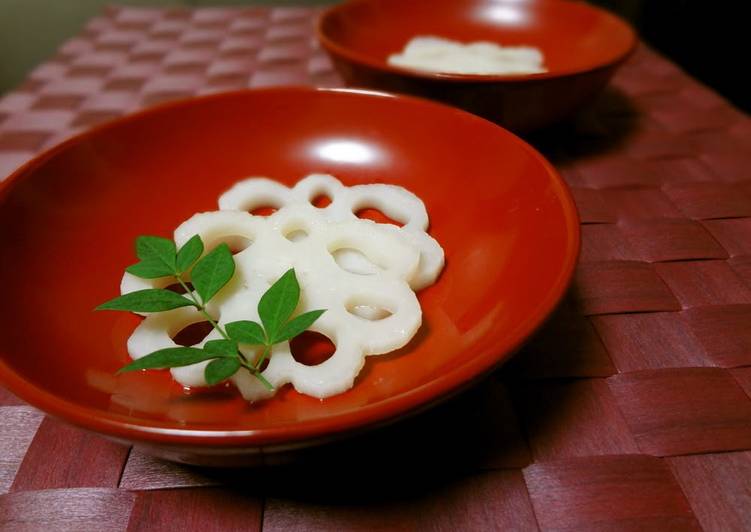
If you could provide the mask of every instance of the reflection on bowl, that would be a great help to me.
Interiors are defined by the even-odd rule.
[[[605,85],[636,45],[636,36],[630,26],[613,15],[585,3],[562,0],[455,0],[449,1],[354,0],[330,8],[323,13],[318,23],[318,38],[348,85],[373,88],[424,96],[450,103],[490,119],[515,131],[523,132],[546,126],[565,118],[592,99]],[[390,55],[401,51],[409,40],[418,35],[434,35],[462,42],[487,41],[508,45],[529,45],[543,51],[547,72],[533,74],[487,75],[429,73],[392,66],[386,61]]]

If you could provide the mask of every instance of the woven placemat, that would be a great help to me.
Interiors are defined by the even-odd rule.
[[[53,420],[0,389],[0,528],[7,530],[455,530],[644,530],[751,530],[751,233],[751,120],[646,46],[641,46],[599,100],[574,122],[531,139],[557,165],[573,189],[582,219],[583,250],[571,292],[544,330],[503,369],[461,397],[412,420],[342,443],[310,451],[299,464],[242,471],[211,471],[165,463]],[[88,126],[167,99],[243,87],[285,84],[339,85],[339,80],[313,38],[314,11],[302,8],[170,9],[110,8],[30,75],[23,85],[0,100],[0,175],[5,175],[39,151]]]

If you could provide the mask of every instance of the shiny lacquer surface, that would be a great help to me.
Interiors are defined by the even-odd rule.
[[[617,66],[625,59],[636,44],[635,33],[625,22],[605,11],[584,3],[561,0],[456,0],[439,2],[428,0],[355,0],[330,7],[319,19],[318,38],[349,85],[378,88],[426,96],[468,109],[516,130],[525,131],[541,127],[562,119],[585,103],[605,85]],[[419,35],[434,35],[463,42],[490,41],[506,45],[527,45],[539,48],[544,55],[547,72],[527,75],[472,75],[422,72],[388,65],[388,55],[400,52],[410,39]]]
[[[107,124],[47,152],[12,175],[0,191],[0,274],[4,303],[0,309],[0,381],[23,399],[71,422],[124,440],[215,451],[223,447],[247,448],[309,441],[371,425],[417,409],[445,396],[503,361],[546,317],[569,282],[578,249],[578,227],[575,209],[562,180],[538,153],[505,130],[467,113],[421,100],[352,91],[296,89],[271,89],[224,94],[169,104]],[[116,295],[123,268],[134,261],[133,241],[139,234],[171,235],[172,229],[196,212],[216,209],[217,196],[238,180],[251,175],[267,175],[289,185],[311,172],[329,172],[348,184],[383,182],[402,185],[424,199],[432,221],[431,232],[446,249],[447,266],[437,283],[420,294],[425,323],[414,340],[398,353],[369,358],[352,391],[322,401],[301,395],[287,387],[271,400],[249,406],[229,384],[210,389],[182,390],[165,370],[115,375],[115,371],[129,360],[125,342],[140,318],[126,313],[92,312],[96,305]]]

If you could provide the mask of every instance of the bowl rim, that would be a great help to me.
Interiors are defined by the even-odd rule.
[[[69,147],[122,124],[157,114],[165,110],[193,105],[197,102],[267,93],[306,94],[342,94],[357,95],[367,98],[386,98],[457,114],[463,118],[489,124],[540,163],[560,199],[567,226],[568,244],[561,271],[545,297],[539,301],[536,310],[505,336],[502,344],[484,356],[469,359],[422,385],[357,409],[325,417],[283,425],[231,430],[177,428],[152,419],[149,424],[134,422],[131,416],[102,410],[64,399],[34,384],[20,375],[5,362],[6,355],[0,350],[0,383],[26,402],[52,416],[111,438],[137,443],[163,445],[180,445],[190,449],[228,448],[263,449],[268,446],[324,441],[383,425],[427,408],[451,396],[482,377],[510,358],[521,345],[544,323],[556,307],[571,283],[580,248],[580,232],[579,217],[572,194],[564,180],[547,159],[528,143],[506,129],[480,117],[453,107],[422,98],[363,89],[286,86],[229,91],[169,101],[105,122],[73,136],[33,157],[0,183],[0,200],[4,197],[15,183],[29,176],[33,170]]]
[[[636,31],[627,21],[609,11],[587,3],[568,0],[533,0],[530,4],[567,4],[578,9],[594,11],[613,20],[624,28],[629,35],[629,44],[606,61],[584,67],[565,69],[528,74],[464,74],[423,71],[391,65],[386,60],[380,60],[369,55],[356,52],[329,37],[324,30],[326,20],[353,5],[370,3],[374,0],[345,0],[344,2],[330,6],[321,12],[316,21],[315,29],[316,37],[326,51],[334,58],[341,57],[353,63],[366,66],[384,73],[394,74],[418,80],[457,83],[520,83],[567,77],[597,71],[621,64],[633,54],[636,49],[638,42]]]

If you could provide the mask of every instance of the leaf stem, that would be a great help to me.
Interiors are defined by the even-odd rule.
[[[180,285],[199,310],[206,318],[213,328],[218,331],[225,340],[232,341],[224,330],[210,315],[207,311],[204,304],[198,299],[183,280],[181,274],[176,272],[175,277]],[[244,354],[238,348],[237,353],[241,361],[241,366],[247,369],[266,387],[270,390],[273,390],[273,386],[266,378],[262,376],[259,369],[261,364],[267,355],[268,346],[265,346],[260,361],[254,367]]]
[[[180,273],[175,275],[178,282],[185,291],[188,296],[194,303],[198,309],[206,318],[213,328],[217,330],[225,340],[230,340],[229,336],[226,333],[210,315],[207,311],[204,304],[198,299],[183,280]]]
[[[271,349],[271,345],[267,344],[265,344],[262,353],[260,357],[256,362],[255,366],[256,370],[260,371],[260,369],[263,363],[266,359],[269,354]]]
[[[242,366],[252,373],[262,384],[270,390],[274,390],[274,386],[261,374],[259,370],[250,364],[242,363]]]

